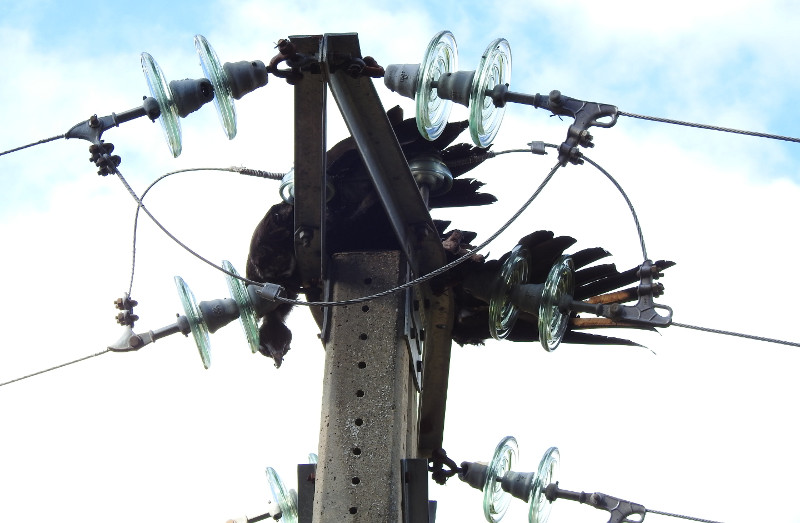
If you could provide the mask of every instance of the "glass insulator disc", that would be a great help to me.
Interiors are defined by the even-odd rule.
[[[489,326],[492,337],[499,340],[504,338],[509,334],[515,323],[519,312],[518,308],[511,303],[511,291],[513,286],[527,282],[529,266],[527,252],[518,244],[512,250],[508,258],[504,263],[501,269],[500,274],[493,288],[489,303]]]
[[[539,465],[535,479],[530,502],[529,515],[529,523],[546,523],[548,519],[553,504],[545,497],[545,490],[547,486],[558,481],[558,476],[560,453],[556,447],[551,447],[545,453]]]
[[[170,151],[173,157],[178,157],[182,152],[181,129],[177,107],[174,101],[170,87],[157,63],[150,54],[144,52],[141,56],[142,67],[151,95],[158,103],[161,113],[159,120]]]
[[[225,277],[231,298],[235,301],[238,306],[240,313],[239,319],[244,331],[247,340],[253,353],[258,352],[259,344],[259,333],[257,319],[254,306],[248,292],[247,287],[243,281],[226,273]],[[237,276],[240,275],[229,261],[223,260],[222,265],[223,269]]]
[[[273,468],[267,466],[266,472],[271,493],[274,501],[279,507],[281,511],[281,521],[287,523],[297,523],[298,519],[296,493],[286,488],[281,479]]]
[[[479,147],[488,147],[493,141],[499,129],[506,107],[496,107],[490,97],[486,96],[486,92],[499,84],[509,84],[511,79],[511,56],[510,45],[505,39],[499,38],[490,43],[482,56],[473,80],[469,103],[470,113],[469,121],[472,140]]]
[[[199,56],[204,76],[212,83],[215,95],[214,102],[220,122],[228,139],[233,139],[237,132],[235,107],[231,87],[230,79],[213,48],[204,36],[196,35],[194,40],[196,49]]]
[[[455,39],[452,33],[448,31],[440,31],[429,43],[420,67],[415,97],[417,126],[421,135],[428,140],[434,140],[440,136],[444,129],[452,107],[452,101],[438,97],[437,89],[431,86],[432,82],[438,81],[440,77],[457,69],[457,47]]]
[[[209,332],[201,311],[198,307],[194,295],[183,279],[179,276],[175,276],[174,279],[183,308],[190,325],[191,331],[204,366],[207,370],[211,364],[210,351]]]
[[[570,316],[569,312],[564,313],[560,310],[559,303],[563,296],[574,294],[573,261],[568,255],[562,255],[551,269],[545,282],[539,309],[539,318],[538,325],[540,341],[545,350],[552,351],[556,349],[560,343],[567,328]]]
[[[483,504],[484,514],[488,522],[493,523],[499,522],[507,511],[512,495],[501,488],[501,481],[507,472],[511,470],[518,456],[518,447],[516,439],[512,436],[505,436],[497,446],[492,459],[489,464],[487,478],[483,489],[484,497]]]

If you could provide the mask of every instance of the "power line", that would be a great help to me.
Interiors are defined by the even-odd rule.
[[[397,287],[368,296],[336,302],[308,302],[280,297],[276,297],[276,301],[304,306],[343,306],[368,301],[398,292],[431,279],[464,262],[497,238],[503,232],[519,217],[536,198],[548,183],[561,165],[557,163],[532,195],[509,220],[481,244],[468,252],[461,257],[425,275]],[[115,165],[114,172],[137,203],[138,208],[142,209],[159,228],[171,239],[188,252],[200,260],[223,273],[236,278],[247,284],[258,285],[260,286],[264,284],[229,272],[201,255],[182,242],[160,223],[144,205],[142,201],[144,194],[140,198],[132,188],[117,167]],[[168,173],[159,178],[163,179],[172,173]],[[550,147],[557,147],[550,144],[545,144]],[[156,183],[152,183],[148,190]]]
[[[800,138],[796,138],[753,131],[735,129],[697,123],[636,114],[619,111],[618,114],[622,116],[670,124],[697,128],[716,131],[732,133],[778,140],[800,143]]]
[[[717,334],[739,337],[765,342],[780,344],[791,346],[800,347],[800,343],[759,336],[751,335],[716,329],[697,326],[674,322],[672,322],[672,326],[690,329]]]
[[[720,522],[684,515],[659,511],[650,509],[646,509],[646,512],[655,514],[684,519],[701,522],[702,523],[722,523]]]
[[[648,258],[642,231],[638,216],[632,203],[625,192],[615,178],[598,164],[583,154],[582,158],[599,170],[602,173],[611,181],[618,190],[626,202],[631,212],[637,231],[642,252],[643,259],[647,260]]]
[[[58,139],[65,138],[66,134],[59,135],[44,139],[22,146],[11,149],[6,151],[0,152],[0,156],[8,154],[22,150],[27,148],[46,143],[57,140]]]
[[[0,387],[32,377],[38,375],[54,370],[65,367],[69,365],[102,355],[110,351],[110,349],[108,348],[103,351],[73,360],[59,365],[35,372],[31,374],[20,377],[6,382],[0,383]]]

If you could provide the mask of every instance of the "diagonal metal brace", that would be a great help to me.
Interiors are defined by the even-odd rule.
[[[371,78],[354,77],[348,73],[348,67],[341,67],[361,55],[357,34],[325,34],[324,57],[329,73],[328,78],[331,92],[339,108],[386,211],[404,254],[409,261],[415,276],[428,273],[444,265],[446,257],[437,232],[380,100]]]

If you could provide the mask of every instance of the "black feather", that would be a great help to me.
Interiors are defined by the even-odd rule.
[[[400,248],[387,216],[352,138],[347,138],[333,146],[326,155],[326,177],[334,186],[334,197],[327,203],[325,219],[327,256],[339,252],[396,250]],[[489,159],[488,148],[478,148],[465,142],[451,145],[468,126],[468,122],[452,122],[447,124],[441,136],[432,142],[419,136],[414,118],[403,120],[403,109],[396,107],[386,113],[407,160],[423,155],[438,156],[449,168],[454,178],[452,189],[448,193],[430,197],[429,204],[433,208],[489,205],[497,200],[493,195],[479,192],[484,184],[476,179],[459,177]],[[292,299],[303,292],[310,301],[317,301],[323,294],[321,281],[302,289],[294,251],[294,209],[292,205],[281,203],[271,207],[253,232],[247,264],[247,278],[282,285]],[[449,287],[455,299],[453,339],[458,344],[482,344],[489,336],[489,308],[487,295],[481,299],[465,288],[465,282],[483,282],[491,288],[509,252],[496,259],[488,260],[477,254],[431,281],[431,288],[437,293]],[[604,248],[596,247],[577,251],[573,256],[576,286],[574,298],[583,300],[638,282],[637,267],[621,273],[611,264],[591,265],[610,255]],[[529,283],[543,283],[553,265],[577,240],[568,236],[555,236],[552,231],[537,230],[518,240],[529,257]],[[292,307],[284,304],[261,318],[259,350],[279,367],[291,346],[292,334],[284,322]],[[448,263],[471,250],[477,233],[450,228],[451,221],[434,219],[434,225],[441,238]],[[530,342],[539,340],[538,319],[535,314],[522,313],[508,336],[508,340]],[[639,345],[631,340],[573,331],[570,326],[563,339],[564,343]],[[674,263],[661,260],[655,263],[661,271]]]

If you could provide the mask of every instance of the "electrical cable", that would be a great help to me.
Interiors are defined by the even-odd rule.
[[[657,122],[684,126],[716,131],[732,133],[778,140],[800,143],[800,138],[790,137],[766,133],[728,128],[710,125],[676,120],[658,117],[637,114],[618,111],[618,115],[634,118]]]
[[[427,274],[396,287],[369,296],[334,302],[311,302],[296,300],[280,297],[275,297],[276,301],[303,306],[342,306],[368,301],[395,293],[431,279],[464,262],[497,238],[503,232],[523,213],[544,188],[561,165],[557,163],[551,170],[544,180],[532,195],[511,218],[485,241],[459,258]],[[143,204],[142,199],[134,191],[117,167],[114,165],[114,172],[137,204],[166,235],[185,250],[200,260],[221,272],[238,279],[247,284],[263,286],[263,282],[258,282],[232,273],[217,265],[193,250],[168,231]]]
[[[396,287],[371,295],[348,300],[328,302],[308,302],[276,296],[275,301],[303,306],[340,306],[360,303],[389,295],[429,280],[464,262],[492,242],[510,226],[527,208],[531,204],[553,177],[560,165],[556,164],[531,196],[512,217],[485,241],[459,258],[427,274]],[[140,206],[150,218],[169,237],[188,252],[219,271],[252,285],[262,286],[263,282],[257,282],[229,272],[207,259],[184,244],[168,231],[150,212],[141,201],[145,195],[158,181],[178,172],[203,170],[207,168],[194,168],[174,171],[163,175],[151,183],[140,198],[136,194],[116,167],[115,172],[137,203],[137,220]],[[773,343],[800,347],[800,343],[702,327],[673,322],[670,325],[713,333],[733,336]],[[647,256],[640,224],[634,207],[619,183],[606,171],[592,160],[584,156],[587,161],[608,177],[620,192],[628,204],[634,219],[645,259]],[[233,167],[229,168],[210,168],[206,170],[214,170],[238,172],[248,174],[255,170],[243,168]],[[499,151],[496,155],[508,152],[531,152],[526,149]],[[264,171],[256,171],[276,176],[277,174]],[[548,147],[557,148],[554,144],[544,144]],[[135,238],[134,240],[134,261],[135,259]]]
[[[66,137],[66,134],[59,135],[44,139],[22,146],[11,149],[6,151],[0,152],[0,156],[8,154],[22,150],[27,148],[46,143],[59,139]]]
[[[670,323],[674,326],[707,332],[738,337],[760,341],[800,347],[800,343],[734,332],[689,325],[675,322]],[[641,227],[637,214],[630,200],[618,182],[609,173],[596,163],[584,155],[582,158],[602,172],[617,188],[624,198],[632,214],[636,227],[638,233],[644,259],[648,259],[647,255]]]
[[[721,523],[721,522],[689,516],[659,511],[654,510],[650,509],[646,509],[646,513],[651,513],[666,516],[696,521],[703,523]]]
[[[643,258],[645,260],[649,259],[647,253],[640,223],[636,212],[632,203],[621,186],[613,177],[613,176],[604,169],[598,164],[583,154],[582,158],[599,170],[602,173],[613,183],[625,200],[631,212],[637,231],[642,252]]]
[[[110,351],[108,348],[103,351],[71,361],[52,367],[39,371],[33,373],[28,375],[17,378],[11,380],[6,382],[0,383],[0,387],[16,382],[20,381],[24,379],[38,375],[70,365],[79,362],[102,355]]]
[[[219,171],[232,172],[269,179],[280,180],[288,173],[277,173],[254,169],[243,167],[202,167],[181,169],[165,173],[152,182],[141,195],[140,199],[143,200],[147,193],[160,181],[174,174],[186,172],[203,171]],[[132,245],[132,254],[131,273],[128,292],[128,296],[132,294],[132,289],[134,280],[136,260],[136,249],[139,213],[140,207],[137,206],[134,219]]]
[[[459,258],[429,273],[399,286],[368,296],[347,300],[332,302],[308,302],[277,297],[276,301],[295,305],[312,306],[337,306],[355,304],[383,297],[429,280],[462,263],[484,248],[506,230],[531,204],[553,177],[560,166],[557,162],[532,195],[511,218],[485,241]],[[135,263],[136,227],[139,208],[143,209],[153,222],[171,239],[191,254],[219,271],[236,278],[248,284],[262,286],[263,283],[254,281],[229,272],[205,258],[187,246],[165,228],[144,205],[142,200],[152,187],[163,179],[177,173],[204,170],[233,172],[279,180],[282,174],[240,167],[218,168],[188,168],[165,173],[150,184],[139,198],[118,169],[114,166],[114,172],[137,203],[136,219],[134,224],[133,257],[131,280],[132,286]],[[672,322],[673,326],[773,343],[800,347],[800,343],[684,324]],[[633,215],[645,259],[646,253],[642,231],[634,207],[618,182],[605,170],[586,156],[582,157],[609,178],[625,199]],[[5,382],[0,384],[2,386],[101,355],[111,351],[106,350]],[[713,521],[648,510],[653,513],[709,523],[718,523]],[[493,156],[513,152],[532,152],[526,148],[496,152]],[[546,147],[557,148],[554,144],[545,144]]]
[[[678,327],[706,332],[717,334],[739,337],[759,341],[800,347],[800,343],[752,335],[745,334],[722,330],[690,325],[676,322],[672,322],[671,325]]]
[[[406,289],[427,281],[466,261],[493,241],[509,227],[528,207],[538,196],[561,166],[558,162],[551,170],[532,195],[496,232],[491,235],[482,243],[459,258],[425,275],[393,288],[368,296],[346,300],[331,302],[308,302],[279,297],[274,300],[284,303],[307,306],[338,306],[356,304],[386,296]]]
[[[510,226],[528,207],[544,188],[561,165],[557,163],[532,195],[514,215],[499,229],[484,242],[461,257],[428,274],[399,286],[370,296],[336,302],[307,302],[277,297],[277,301],[299,305],[312,306],[337,306],[353,304],[371,300],[398,292],[412,286],[429,280],[465,261],[489,244]],[[137,209],[141,208],[160,229],[171,239],[190,253],[202,261],[222,272],[250,284],[261,286],[262,284],[229,272],[208,260],[182,242],[165,228],[143,204],[142,199],[147,191],[139,198],[117,167],[111,164],[114,168],[114,172],[137,203]],[[0,384],[1,386],[37,375],[110,352],[110,348],[101,352],[50,368]],[[164,175],[152,183],[147,190],[149,190],[157,181],[180,171],[175,171]],[[188,170],[203,170],[200,168],[194,168]],[[217,170],[228,170],[221,168]]]
[[[644,260],[648,259],[642,231],[638,216],[632,203],[623,189],[613,176],[598,164],[583,154],[581,157],[597,169],[607,177],[618,190],[626,202],[631,212],[637,232]],[[522,152],[527,153],[531,153],[531,149],[512,149],[496,152],[488,152],[490,158],[503,154]],[[547,143],[543,143],[544,147],[558,149],[557,145]]]

